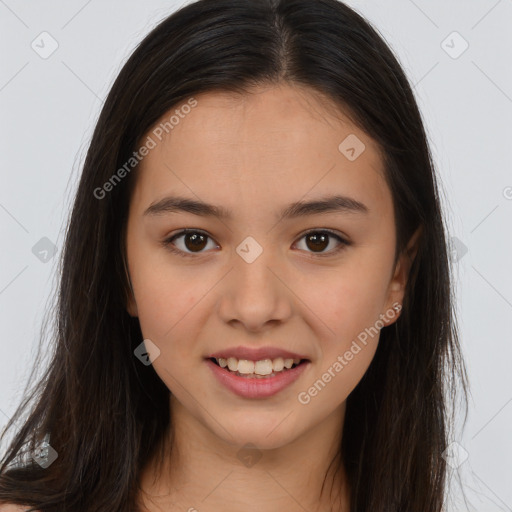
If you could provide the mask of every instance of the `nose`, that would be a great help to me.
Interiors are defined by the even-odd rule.
[[[292,298],[293,294],[279,266],[272,262],[266,257],[271,251],[263,251],[260,256],[250,263],[237,255],[234,259],[234,266],[223,281],[223,286],[221,294],[219,313],[223,321],[230,324],[242,326],[249,332],[259,332],[286,321],[291,317],[293,310]]]

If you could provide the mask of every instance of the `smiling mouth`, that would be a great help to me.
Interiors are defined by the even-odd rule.
[[[266,379],[278,376],[303,364],[310,361],[307,359],[289,359],[277,358],[273,360],[268,359],[261,361],[238,360],[234,358],[225,359],[221,358],[218,359],[213,357],[208,359],[230,374],[240,377],[251,379]]]

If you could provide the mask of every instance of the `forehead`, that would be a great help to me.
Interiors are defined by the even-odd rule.
[[[223,92],[208,92],[194,96],[195,107],[182,108],[186,101],[172,108],[148,132],[143,139],[150,137],[156,145],[142,160],[137,173],[136,198],[145,203],[157,200],[171,192],[181,192],[223,205],[253,204],[275,203],[279,195],[283,202],[297,200],[306,195],[324,195],[335,191],[374,203],[381,203],[382,208],[389,207],[390,196],[384,179],[382,158],[379,146],[347,117],[339,107],[311,89],[287,85],[259,87],[245,95]]]

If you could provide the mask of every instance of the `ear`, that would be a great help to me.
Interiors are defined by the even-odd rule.
[[[388,287],[388,293],[384,311],[382,311],[381,317],[385,325],[390,325],[398,319],[402,306],[406,287],[410,270],[418,250],[420,237],[422,232],[422,226],[419,226],[410,239],[406,247],[398,259],[393,276]]]

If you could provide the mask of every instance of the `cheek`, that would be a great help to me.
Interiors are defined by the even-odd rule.
[[[190,356],[190,350],[186,351],[178,341],[184,337],[188,340],[194,339],[194,330],[199,324],[193,321],[195,307],[210,287],[203,280],[193,279],[189,272],[184,272],[177,267],[173,268],[165,258],[152,259],[150,255],[145,255],[141,252],[137,253],[133,251],[130,262],[131,266],[130,270],[137,307],[139,321],[144,338],[149,338],[163,351],[176,353],[179,351]]]
[[[339,344],[348,342],[362,330],[374,324],[378,318],[385,298],[387,285],[386,278],[388,270],[383,270],[359,257],[352,262],[347,261],[345,265],[341,265],[336,269],[331,269],[323,275],[304,282],[298,294],[317,317],[316,323],[322,322],[329,328],[325,332],[327,338]]]
[[[361,380],[368,368],[375,354],[377,343],[369,344],[365,346],[359,343],[359,347],[347,347],[347,350],[338,350],[322,362],[321,368],[311,381],[308,388],[304,389],[298,397],[300,403],[306,405],[311,404],[315,410],[321,411],[325,415],[333,411],[346,400]],[[346,359],[349,353],[350,360]]]
[[[152,364],[156,372],[169,389],[183,400],[187,400],[187,396],[181,396],[180,388],[187,382],[186,387],[190,387],[190,369],[201,363],[202,357],[198,347],[194,344],[194,340],[200,339],[201,323],[195,316],[195,306],[206,291],[196,290],[196,286],[176,275],[163,278],[157,274],[149,277],[141,282],[136,292],[139,320],[144,339],[148,338],[161,350],[159,355]]]
[[[355,272],[345,272],[341,270],[337,274],[319,285],[306,302],[315,314],[310,317],[311,325],[315,325],[321,353],[312,379],[307,384],[308,388],[302,390],[301,402],[314,404],[310,411],[321,410],[324,414],[335,409],[347,398],[357,385],[367,370],[375,354],[378,345],[380,332],[376,323],[379,318],[381,303],[380,299],[384,286],[382,280],[370,275],[367,271]]]
[[[178,276],[171,280],[159,278],[144,281],[142,285],[135,289],[140,324],[144,336],[165,342],[178,337],[178,333],[187,332],[188,337],[192,337],[194,322],[194,309],[204,291],[203,287],[197,287],[189,281],[182,281]]]

